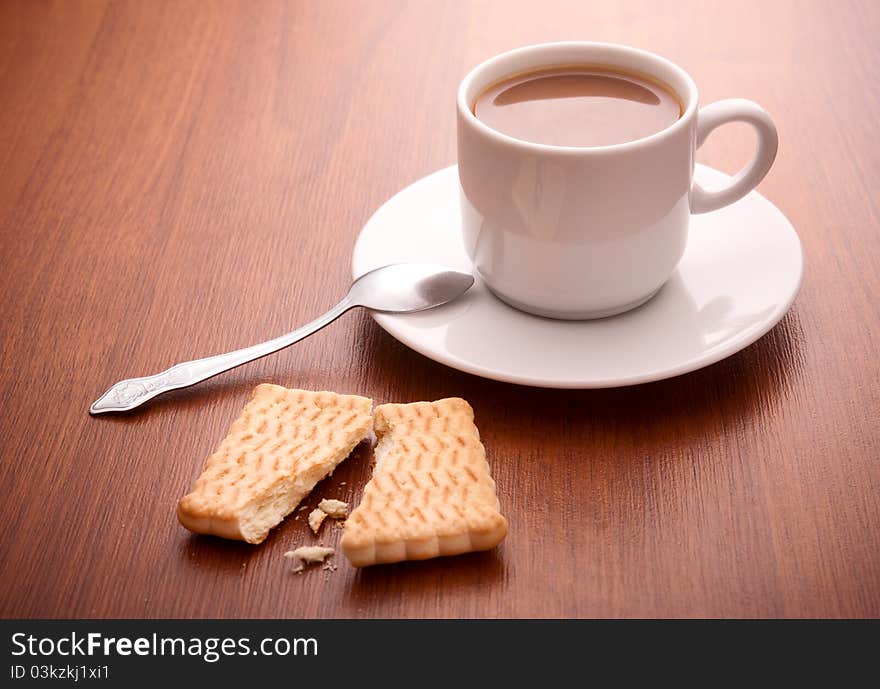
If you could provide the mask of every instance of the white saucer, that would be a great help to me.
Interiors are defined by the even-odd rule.
[[[741,200],[721,210],[692,217],[687,249],[676,271],[660,292],[643,306],[618,316],[590,321],[559,321],[528,315],[505,304],[492,295],[479,279],[464,297],[450,304],[427,312],[405,315],[372,314],[377,323],[395,338],[425,356],[462,371],[505,382],[553,388],[603,388],[644,383],[678,375],[712,364],[746,347],[768,332],[790,308],[802,281],[803,259],[799,236],[780,210],[754,191]],[[460,238],[458,171],[455,166],[435,172],[404,189],[380,207],[361,231],[353,253],[352,272],[355,277],[382,265],[399,262],[436,262],[473,273]],[[698,164],[695,176],[703,187],[720,186],[729,178],[723,173]]]

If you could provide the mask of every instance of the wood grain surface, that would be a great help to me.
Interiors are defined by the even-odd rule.
[[[873,2],[441,2],[7,1],[0,3],[0,315],[2,342],[0,614],[4,617],[137,617],[880,616],[880,224],[877,72],[880,68],[880,4]],[[524,44],[563,39],[603,40],[638,45],[676,60],[696,78],[704,103],[736,95],[766,106],[780,128],[780,157],[759,189],[788,215],[804,242],[807,276],[794,308],[771,333],[736,356],[698,372],[660,383],[605,391],[550,391],[491,382],[446,368],[400,345],[358,311],[290,350],[162,398],[131,416],[89,418],[87,405],[113,381],[278,335],[324,311],[346,289],[353,241],[370,214],[400,187],[455,161],[454,90],[467,69],[497,52]],[[464,396],[475,408],[511,533],[499,549],[483,554],[355,571],[340,559],[338,571],[292,575],[282,552],[313,540],[303,520],[288,519],[260,547],[191,535],[176,523],[175,506],[258,382],[369,395],[378,403]],[[750,132],[732,125],[714,134],[698,160],[732,173],[749,158]],[[365,445],[313,494],[356,501],[369,474],[371,450]],[[340,530],[324,526],[323,543],[336,544]]]

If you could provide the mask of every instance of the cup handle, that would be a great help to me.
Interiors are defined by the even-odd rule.
[[[692,184],[690,198],[691,213],[709,212],[730,204],[741,198],[754,188],[765,176],[774,161],[778,146],[778,138],[775,126],[767,112],[754,102],[742,99],[726,99],[701,108],[697,115],[696,148],[700,147],[715,128],[730,122],[744,122],[750,124],[755,130],[758,136],[757,148],[754,156],[748,165],[738,172],[729,184],[719,189],[711,190],[703,189],[695,180]]]

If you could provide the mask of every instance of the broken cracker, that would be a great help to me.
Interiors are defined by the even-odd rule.
[[[255,388],[252,398],[205,465],[191,492],[180,500],[177,514],[180,522],[193,532],[258,543],[265,539],[269,531],[294,509],[319,481],[329,474],[370,433],[372,400],[360,396],[287,389],[277,385],[263,384]]]
[[[341,545],[344,554],[355,567],[409,560],[417,560],[489,549],[497,545],[507,534],[507,522],[500,512],[496,491],[470,405],[459,397],[431,402],[381,405],[375,409],[374,425],[378,440],[373,475],[365,488],[361,502],[346,520]]]

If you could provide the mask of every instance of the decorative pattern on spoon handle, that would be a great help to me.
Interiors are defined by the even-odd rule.
[[[123,380],[115,384],[90,406],[89,413],[94,414],[131,410],[159,394],[175,389],[189,386],[240,365],[283,349],[323,328],[356,304],[346,297],[320,317],[294,331],[271,340],[242,349],[201,359],[179,363],[164,371],[151,376]]]
[[[170,390],[187,386],[195,382],[190,366],[185,363],[176,365],[155,375],[138,378],[128,379],[116,383],[95,402],[90,409],[91,413],[114,410],[123,411],[137,406],[157,395]]]

